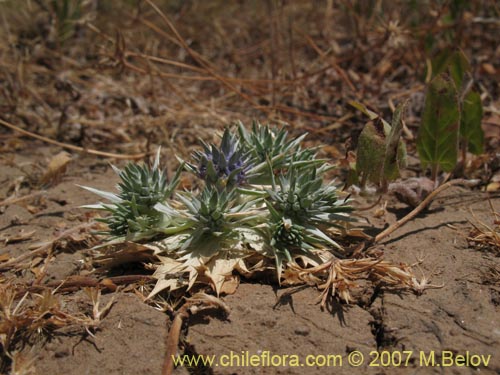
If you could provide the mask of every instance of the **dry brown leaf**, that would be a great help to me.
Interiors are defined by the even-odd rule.
[[[488,192],[492,192],[500,190],[500,182],[496,181],[489,183],[486,188],[487,193]]]
[[[367,239],[371,239],[372,237],[364,232],[364,231],[358,228],[352,228],[354,229],[349,229],[346,231],[346,235],[352,237]]]
[[[103,254],[94,258],[94,262],[100,266],[106,268],[113,268],[123,264],[132,263],[147,262],[156,259],[151,249],[141,244],[130,242],[119,243],[108,247]]]
[[[230,277],[238,261],[238,258],[227,259],[213,258],[210,262],[206,264],[207,270],[206,268],[205,274],[211,281],[215,290],[219,296],[223,285],[228,277]]]
[[[178,289],[183,286],[185,286],[185,284],[181,283],[178,278],[174,278],[170,279],[159,279],[155,286],[146,299],[149,299],[153,297],[157,294],[164,290],[168,290],[172,291]]]
[[[235,293],[240,283],[240,278],[236,275],[232,275],[228,277],[227,276],[221,288],[220,293],[223,294],[230,295]]]
[[[481,67],[482,67],[482,70],[488,74],[493,75],[497,74],[496,73],[496,70],[494,66],[490,63],[483,63]]]
[[[281,276],[283,280],[281,285],[299,285],[304,283],[300,270],[293,268],[287,267],[283,272]]]
[[[53,157],[50,161],[43,176],[40,179],[40,183],[45,186],[49,185],[52,186],[59,182],[63,174],[66,172],[67,166],[72,160],[72,156],[68,152],[62,151]]]

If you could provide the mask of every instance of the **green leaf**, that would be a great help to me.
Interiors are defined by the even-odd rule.
[[[380,120],[367,123],[359,136],[358,141],[356,161],[356,170],[361,177],[361,185],[364,186],[368,181],[377,184],[381,183],[383,176],[383,169],[385,157],[386,145],[386,139],[382,123]]]
[[[462,89],[464,77],[469,72],[471,68],[468,60],[463,51],[459,49],[453,53],[449,61],[449,70],[452,78],[458,90]]]
[[[433,172],[433,178],[437,177],[438,167],[448,172],[452,170],[455,166],[457,161],[458,147],[458,138],[460,119],[460,112],[456,86],[451,78],[447,74],[443,73],[431,80],[427,90],[425,105],[417,141],[417,148],[421,162],[423,167],[430,166]]]
[[[479,93],[472,91],[465,96],[462,106],[462,113],[460,125],[460,135],[468,145],[469,151],[474,154],[478,155],[483,153],[483,149],[484,135],[481,126],[481,122],[483,111],[481,100]]]
[[[401,135],[403,127],[402,119],[402,115],[406,106],[406,102],[398,106],[393,116],[392,126],[375,113],[359,102],[352,101],[350,104],[362,112],[374,121],[367,124],[361,133],[358,139],[358,144],[355,169],[361,179],[361,185],[364,186],[367,181],[380,185],[384,185],[388,181],[396,179],[399,175],[400,168],[406,167],[406,148],[404,143],[401,139]]]
[[[349,104],[360,111],[364,114],[368,116],[372,121],[380,116],[376,113],[370,110],[363,104],[359,102],[355,101],[349,101],[348,105]]]
[[[468,60],[464,53],[460,48],[454,51],[448,48],[437,55],[432,62],[432,67],[433,71],[432,77],[434,78],[442,73],[449,72],[458,90],[462,89],[463,80],[466,73],[470,71],[470,65]]]
[[[388,181],[394,180],[399,177],[400,160],[398,151],[399,151],[400,140],[403,128],[403,124],[402,117],[408,101],[406,101],[397,106],[393,116],[391,129],[386,141],[386,147],[384,163],[384,169],[383,171],[385,180]],[[405,155],[404,156],[400,163],[406,164]]]
[[[77,185],[78,186],[95,194],[112,202],[113,203],[118,203],[122,202],[122,199],[115,194],[108,192],[85,186]]]

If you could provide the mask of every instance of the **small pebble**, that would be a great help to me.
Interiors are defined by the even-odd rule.
[[[296,328],[295,327],[294,333],[298,335],[305,336],[309,335],[310,331],[310,328],[306,326],[300,326]]]

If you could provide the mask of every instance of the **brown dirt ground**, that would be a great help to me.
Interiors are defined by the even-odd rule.
[[[498,176],[500,86],[499,82],[498,9],[497,1],[450,2],[366,1],[157,1],[182,37],[178,37],[147,1],[82,1],[95,9],[85,9],[68,40],[62,38],[50,1],[15,1],[0,1],[0,119],[20,128],[70,146],[121,154],[149,152],[161,144],[164,166],[171,172],[177,166],[173,154],[187,159],[200,138],[209,142],[215,131],[239,119],[249,125],[255,118],[264,123],[287,124],[293,137],[308,131],[307,145],[324,144],[319,155],[337,162],[353,149],[366,118],[347,103],[352,100],[361,101],[388,119],[393,106],[408,98],[412,99],[405,122],[413,136],[417,135],[424,98],[427,62],[447,47],[461,47],[471,61],[475,89],[481,94],[484,110],[485,154],[474,158],[465,175],[470,178],[480,178],[485,186]],[[344,363],[336,368],[314,367],[214,367],[190,373],[241,374],[307,373],[364,374],[500,374],[500,256],[469,246],[466,238],[472,227],[470,220],[492,224],[493,216],[485,193],[453,187],[437,198],[427,210],[375,247],[386,259],[413,265],[419,278],[425,276],[443,288],[426,290],[422,295],[386,287],[358,289],[352,304],[338,303],[323,311],[317,302],[320,292],[314,288],[283,288],[263,282],[242,281],[235,294],[221,297],[231,310],[227,320],[217,311],[191,317],[183,343],[187,352],[208,355],[266,351],[282,355],[341,355]],[[97,202],[96,196],[76,186],[81,184],[110,191],[117,180],[107,160],[71,151],[72,160],[63,176],[48,179],[50,186],[40,186],[40,176],[60,149],[0,127],[0,201],[45,189],[45,195],[8,205],[0,203],[0,262],[24,254],[40,242],[51,241],[64,231],[91,220],[93,215],[79,206]],[[26,358],[33,358],[36,374],[161,374],[170,316],[142,300],[152,285],[130,285],[102,296],[101,308],[113,299],[114,304],[95,330],[86,331],[80,326],[70,326],[54,331],[34,332],[24,347],[19,346]],[[75,275],[88,275],[94,240],[76,235],[73,239],[59,242],[49,258],[44,255],[27,259],[17,271],[0,272],[0,285],[31,282],[48,262],[43,283],[56,282]],[[459,354],[493,355],[488,367],[420,367],[419,352],[440,354],[444,350]],[[75,315],[92,314],[92,304],[83,290],[57,294],[61,310]],[[364,212],[371,235],[410,212],[405,206],[391,199],[385,216],[376,218],[372,211]],[[376,351],[414,351],[407,367],[368,367]],[[411,167],[405,172],[412,177],[425,175],[416,158],[415,139],[406,135]],[[446,20],[450,5],[464,3],[467,9],[453,24]],[[364,365],[355,369],[346,363],[348,353],[358,349],[365,357]],[[132,266],[113,269],[109,275],[118,276],[145,271]],[[500,212],[499,190],[489,195],[495,212]],[[7,240],[34,232],[23,241],[10,244]],[[338,168],[339,180],[346,181],[345,168]],[[378,16],[370,10],[376,2],[381,8]],[[176,374],[188,373],[187,368],[177,368]],[[426,47],[429,35],[434,47]],[[361,208],[369,203],[359,199]]]
[[[500,268],[498,256],[470,247],[465,238],[471,227],[472,211],[478,220],[488,223],[493,219],[485,194],[455,187],[438,198],[427,211],[397,231],[379,247],[391,261],[411,263],[424,259],[418,268],[436,284],[444,284],[443,288],[426,290],[421,297],[408,292],[385,289],[363,291],[357,301],[349,305],[337,304],[323,312],[317,303],[319,292],[313,288],[286,289],[271,285],[243,282],[234,295],[222,297],[231,310],[227,320],[216,313],[190,319],[186,341],[191,352],[206,355],[220,355],[248,350],[251,355],[267,350],[274,354],[297,354],[303,360],[307,354],[339,354],[343,356],[343,365],[334,369],[322,367],[293,368],[289,367],[228,368],[215,366],[207,373],[224,374],[320,373],[437,374],[500,373],[500,291],[497,280],[491,280],[487,270]],[[103,295],[102,307],[113,297],[115,302],[93,337],[81,331],[60,333],[24,349],[36,357],[35,367],[38,374],[160,374],[163,360],[167,333],[166,315],[141,301],[134,293],[119,292]],[[58,184],[50,188],[41,200],[29,202],[40,210],[33,214],[20,204],[8,206],[0,216],[0,236],[10,237],[21,232],[36,231],[32,238],[24,242],[2,246],[0,254],[19,255],[34,243],[52,239],[61,228],[69,228],[88,219],[80,205],[95,202],[95,197],[79,188],[78,184],[109,188],[116,179],[107,163],[91,157],[76,155],[66,174]],[[16,166],[35,160],[47,162],[57,149],[26,140],[22,151],[4,157],[0,167],[3,190],[23,174]],[[471,353],[492,356],[489,366],[476,368],[432,368],[419,366],[418,353],[435,351],[437,358],[444,349],[458,354]],[[88,254],[87,246],[81,246],[57,251],[47,270],[47,280],[60,280],[80,272],[82,261]],[[407,368],[368,367],[367,363],[377,349],[390,351],[411,350],[414,354]],[[371,225],[380,228],[404,215],[409,209],[392,202],[385,217],[377,219],[368,213],[366,218]],[[90,305],[82,292],[62,295],[63,306],[70,311],[88,310]],[[345,362],[347,353],[359,349],[365,356],[365,364],[355,370]],[[500,209],[499,194],[490,197],[496,212]],[[27,270],[16,275],[27,281],[33,277]],[[186,369],[178,368],[177,373],[186,373]]]

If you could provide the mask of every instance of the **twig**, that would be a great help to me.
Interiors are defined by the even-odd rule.
[[[337,63],[333,58],[328,60],[326,53],[322,51],[310,36],[303,32],[299,29],[295,30],[303,37],[304,37],[309,44],[322,59],[327,63],[339,74],[341,78],[349,87],[359,99],[360,96],[358,91],[346,73]]]
[[[219,308],[229,315],[229,308],[217,297],[203,293],[198,293],[189,298],[183,306],[175,313],[173,322],[170,328],[166,343],[166,348],[164,362],[162,371],[162,375],[172,375],[174,368],[174,361],[179,343],[181,331],[184,320],[197,313],[210,308]]]
[[[117,286],[131,284],[138,282],[150,282],[158,280],[151,275],[125,275],[123,276],[116,276],[107,278],[100,280],[87,276],[71,276],[64,280],[59,280],[41,285],[32,285],[23,289],[18,290],[16,293],[16,298],[23,295],[28,292],[32,292],[38,293],[48,288],[52,289],[53,287],[59,293],[69,292],[88,287],[97,287],[103,290],[115,291]]]
[[[379,195],[379,196],[375,203],[368,205],[370,206],[365,206],[357,208],[356,207],[356,211],[367,211],[373,208],[379,204],[382,198],[382,195]]]
[[[185,304],[175,315],[175,317],[169,331],[166,344],[166,353],[165,357],[162,371],[162,375],[171,375],[173,371],[174,367],[174,358],[176,354],[179,342],[181,329],[183,324],[184,320],[189,317],[189,305]]]
[[[379,242],[386,237],[405,224],[419,214],[423,209],[427,207],[436,196],[440,193],[452,186],[459,185],[471,186],[476,184],[476,182],[462,179],[458,179],[456,180],[451,180],[440,186],[433,191],[414,209],[410,213],[387,228],[382,232],[377,235],[372,241],[375,243]]]
[[[26,200],[42,195],[46,193],[46,191],[39,191],[19,197],[10,197],[0,201],[0,207],[15,204],[20,202]]]
[[[49,138],[30,132],[10,123],[0,119],[0,124],[12,130],[16,131],[32,138],[34,138],[50,144],[56,145],[66,149],[94,155],[101,156],[109,158],[122,159],[129,159],[134,160],[141,159],[145,157],[145,153],[124,155],[120,154],[110,153],[81,147],[53,140]]]
[[[174,34],[175,38],[191,57],[196,61],[204,68],[207,73],[217,79],[223,85],[230,90],[234,92],[243,99],[250,103],[255,109],[258,105],[254,100],[236,87],[233,84],[216,72],[212,64],[210,63],[198,53],[191,49],[187,43],[182,37],[174,25],[166,15],[162,12],[158,6],[150,0],[145,0],[158,15],[165,23],[172,33]]]

